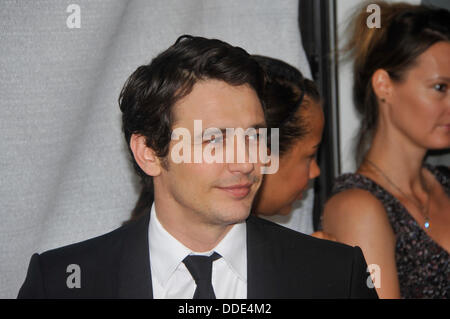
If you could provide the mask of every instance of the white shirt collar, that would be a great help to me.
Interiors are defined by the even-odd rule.
[[[200,254],[190,250],[171,235],[160,223],[156,215],[155,204],[152,204],[149,226],[149,238],[150,260],[152,274],[159,282],[163,286],[164,286],[186,256],[190,254]],[[214,251],[220,254],[231,269],[239,278],[245,282],[247,281],[247,252],[246,225],[245,221],[234,225],[231,229],[216,247],[210,253],[202,253],[202,255],[209,255]]]

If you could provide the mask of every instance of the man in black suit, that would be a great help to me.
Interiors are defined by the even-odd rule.
[[[147,192],[154,192],[154,202],[150,210],[139,218],[106,235],[32,256],[26,279],[19,293],[19,298],[367,298],[376,297],[375,290],[368,287],[369,278],[361,249],[307,236],[249,215],[253,199],[261,183],[263,173],[267,173],[277,161],[261,152],[255,161],[251,151],[265,149],[265,117],[263,105],[264,74],[256,62],[242,49],[220,41],[183,35],[177,42],[146,65],[139,67],[126,82],[119,99],[125,137],[135,167]]]

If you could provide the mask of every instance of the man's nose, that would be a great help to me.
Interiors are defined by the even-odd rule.
[[[228,163],[228,168],[230,172],[238,172],[244,174],[250,174],[254,169],[254,163],[247,163],[249,162],[244,163],[240,163],[234,162],[236,163]]]
[[[240,142],[239,143],[236,138],[233,151],[235,152],[229,156],[227,156],[228,161],[227,162],[228,168],[230,172],[239,172],[243,174],[248,174],[252,172],[255,168],[255,164],[250,160],[251,156],[248,154],[252,151],[256,151],[254,149],[250,149],[249,143],[246,140],[244,143]],[[239,147],[239,152],[238,150]]]

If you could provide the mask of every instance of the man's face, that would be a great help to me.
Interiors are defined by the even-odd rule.
[[[156,199],[167,213],[176,214],[179,222],[213,225],[230,225],[244,220],[248,217],[254,196],[261,183],[260,162],[254,163],[249,163],[248,156],[248,149],[246,149],[246,163],[229,162],[219,163],[208,163],[203,160],[199,163],[190,162],[175,163],[171,155],[173,148],[177,141],[171,140],[167,161],[169,170],[162,170],[162,174],[154,178]],[[173,108],[174,124],[172,129],[183,128],[189,130],[191,137],[191,154],[194,159],[194,120],[201,120],[203,132],[209,128],[225,129],[230,128],[240,128],[245,129],[265,125],[263,110],[256,92],[249,85],[231,86],[224,82],[216,80],[205,80],[197,83],[189,94],[178,102]],[[199,137],[203,148],[212,142]],[[235,153],[238,144],[235,139]],[[228,137],[224,136],[224,143]]]

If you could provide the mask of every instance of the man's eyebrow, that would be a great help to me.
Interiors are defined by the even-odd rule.
[[[439,76],[434,78],[429,79],[429,82],[442,81],[446,82],[450,82],[450,77],[443,76]]]
[[[201,137],[204,135],[205,131],[209,129],[209,130],[214,129],[221,131],[222,135],[226,135],[227,131],[226,133],[227,128],[219,128],[214,126],[210,126],[212,127],[206,128],[198,135],[196,136]],[[247,129],[244,129],[244,131],[248,129],[251,128],[258,129],[263,128],[267,128],[267,125],[263,122],[249,126]],[[232,128],[235,129],[237,128]]]
[[[442,80],[448,82],[450,82],[450,77],[438,77],[438,80]]]
[[[267,128],[267,127],[266,123],[262,122],[259,123],[255,124],[254,124],[247,127],[246,129],[253,128],[257,129],[262,128]],[[218,128],[219,130],[224,131],[227,129],[225,128]],[[238,128],[233,128],[236,129]]]
[[[267,124],[264,122],[260,122],[262,123],[258,123],[252,126],[249,126],[256,129],[263,128],[267,128]]]

